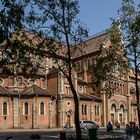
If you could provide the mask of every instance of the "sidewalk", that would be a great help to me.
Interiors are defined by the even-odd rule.
[[[42,132],[49,131],[47,132],[52,131],[61,131],[64,129],[60,128],[56,128],[48,129],[50,128],[42,129],[24,129],[21,128],[17,129],[0,129],[0,133],[5,132]]]

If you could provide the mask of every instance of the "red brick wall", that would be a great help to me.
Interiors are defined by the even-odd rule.
[[[12,99],[9,97],[0,97],[0,129],[13,128],[13,106]],[[3,114],[2,106],[4,102],[8,103],[8,115],[7,115],[5,120]]]

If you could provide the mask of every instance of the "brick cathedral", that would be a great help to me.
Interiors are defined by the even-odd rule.
[[[30,129],[39,128],[54,128],[63,127],[67,121],[71,125],[69,126],[74,126],[74,106],[73,95],[71,92],[70,86],[65,76],[59,70],[51,58],[45,58],[42,62],[43,69],[38,69],[38,72],[35,74],[29,73],[28,75],[20,74],[5,74],[2,72],[3,68],[0,68],[1,71],[0,76],[0,129],[17,128],[32,128]],[[115,125],[115,121],[119,121],[122,127],[123,126],[130,121],[134,121],[138,123],[137,113],[136,98],[135,94],[134,75],[131,69],[127,75],[122,75],[120,79],[118,80],[111,81],[112,86],[117,86],[116,91],[115,89],[114,94],[109,97],[104,93],[98,93],[94,91],[92,87],[91,74],[89,71],[90,67],[95,60],[95,56],[103,52],[103,48],[109,47],[110,41],[107,33],[102,33],[90,38],[85,40],[86,46],[79,46],[73,54],[73,72],[72,70],[73,78],[73,82],[79,98],[79,104],[80,120],[91,120],[97,123],[101,126],[106,126],[107,122],[110,121]],[[78,50],[82,50],[82,55]],[[115,74],[119,74],[116,70]],[[129,82],[124,82],[127,80]],[[104,84],[102,82],[102,87]],[[1,54],[2,56],[2,49]]]

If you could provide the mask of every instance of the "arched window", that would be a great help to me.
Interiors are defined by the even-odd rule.
[[[81,63],[79,62],[77,62],[76,70],[79,72],[80,70],[81,72]]]
[[[94,108],[95,116],[99,116],[100,112],[100,107],[98,106],[94,106]]]
[[[114,104],[112,104],[111,108],[112,112],[115,112],[116,110],[116,105]]]
[[[122,84],[120,84],[120,92],[122,95]]]
[[[28,116],[29,114],[29,106],[27,102],[25,102],[24,105],[24,115]]]
[[[84,69],[84,64],[82,60],[81,62],[81,71],[85,70]]]
[[[87,105],[82,105],[82,115],[87,115]]]
[[[89,59],[87,59],[87,70],[89,70],[91,66],[91,60]]]
[[[120,112],[123,112],[124,110],[124,106],[122,104],[120,107]]]
[[[95,117],[97,115],[97,111],[96,108],[98,107],[94,106]]]
[[[40,104],[40,115],[44,115],[45,113],[45,105],[42,101]]]
[[[66,95],[70,95],[70,86],[68,85],[65,86],[65,91]]]
[[[99,106],[97,106],[97,114],[99,117]]]
[[[4,102],[3,105],[3,115],[6,116],[8,115],[8,106],[6,102]]]

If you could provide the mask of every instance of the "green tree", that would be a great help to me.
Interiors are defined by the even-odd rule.
[[[18,72],[20,73],[25,71],[33,66],[31,61],[30,60],[29,53],[32,51],[30,50],[29,50],[27,45],[22,42],[15,40],[11,41],[12,35],[15,31],[16,33],[26,27],[24,26],[27,25],[26,18],[27,15],[25,11],[28,6],[28,0],[0,0],[0,42],[0,47],[2,54],[0,54],[4,57],[1,57],[0,62],[0,66],[2,70],[2,73],[7,73],[9,74]],[[27,67],[28,65],[28,69]]]
[[[133,72],[135,79],[136,98],[136,102],[138,115],[139,128],[140,126],[140,103],[139,85],[139,77],[138,77],[140,69],[139,70],[140,62],[140,23],[140,4],[137,4],[138,1],[132,0],[122,0],[122,5],[120,9],[119,10],[119,21],[116,20],[114,25],[115,25],[116,27],[119,22],[120,31],[115,33],[119,36],[121,36],[122,39],[120,40],[124,47],[125,55],[127,59],[129,68],[131,67],[133,70]],[[114,37],[114,45],[118,46],[117,45],[117,37]],[[112,29],[114,30],[114,26]],[[112,37],[112,34],[111,35]]]
[[[76,138],[77,140],[81,140],[81,131],[79,121],[79,101],[77,93],[73,82],[72,71],[73,70],[72,65],[72,55],[73,53],[71,47],[82,41],[84,37],[86,37],[88,33],[84,26],[77,17],[77,16],[79,12],[79,1],[77,0],[47,0],[49,1],[43,0],[34,0],[30,1],[32,5],[32,11],[28,17],[28,21],[30,28],[34,27],[35,32],[41,32],[44,37],[50,40],[50,44],[44,45],[44,49],[47,48],[49,52],[48,56],[52,57],[55,62],[60,70],[67,79],[69,83],[71,90],[73,94],[75,106],[74,116],[76,131]],[[58,52],[59,50],[59,56],[62,58],[58,59]]]
[[[122,5],[120,9],[119,10],[120,15],[121,31],[123,39],[123,41],[125,48],[126,53],[130,66],[133,68],[134,72],[135,80],[135,84],[137,104],[137,109],[138,115],[139,127],[140,129],[140,97],[138,83],[139,79],[138,78],[138,74],[140,70],[140,35],[140,4],[137,4],[138,1],[132,0],[122,0]]]
[[[28,2],[26,1],[22,2],[24,1],[16,0],[0,0],[0,8],[1,6],[0,11],[0,43],[2,43],[5,39],[9,39],[8,38],[11,34],[12,33],[17,30],[22,29],[24,26],[24,24],[25,10]]]
[[[93,89],[95,91],[98,93],[104,93],[106,94],[108,98],[110,98],[116,89],[116,88],[118,88],[113,85],[112,84],[113,81],[117,81],[121,79],[122,74],[124,74],[126,70],[123,71],[122,69],[127,67],[126,58],[125,56],[124,58],[124,49],[121,42],[122,39],[120,33],[119,26],[119,22],[113,21],[110,29],[106,30],[106,34],[108,37],[109,42],[110,40],[110,45],[105,47],[104,48],[104,44],[102,45],[100,49],[100,53],[95,56],[95,62],[91,68],[90,71],[92,75]]]

